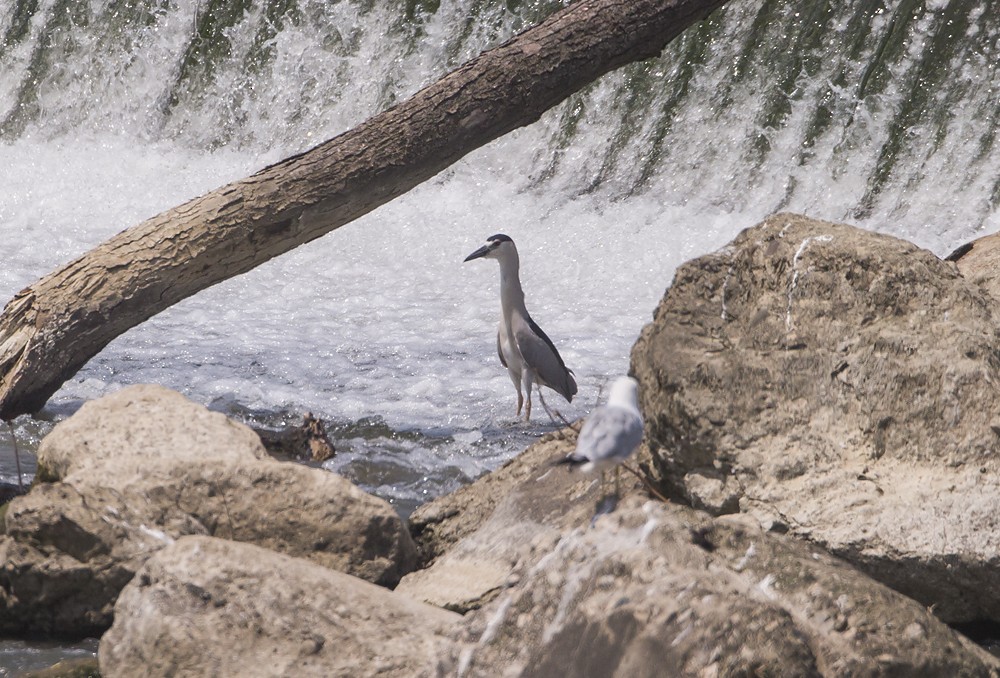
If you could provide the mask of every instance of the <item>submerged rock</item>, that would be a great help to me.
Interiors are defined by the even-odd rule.
[[[307,412],[303,418],[302,424],[275,429],[269,428],[254,428],[266,450],[274,457],[282,460],[293,459],[302,461],[323,462],[334,457],[336,453],[335,447],[329,438],[324,421]]]
[[[30,671],[21,674],[21,678],[101,678],[97,657],[69,659],[60,661],[48,668]]]
[[[877,579],[933,608],[948,622],[1000,618],[1000,391],[1000,309],[990,295],[960,275],[955,265],[900,239],[783,213],[741,233],[727,248],[683,265],[632,352],[632,370],[641,383],[641,400],[654,457],[666,485],[693,505],[715,513],[748,512],[767,527],[809,539],[852,562]]]
[[[394,585],[416,562],[416,549],[402,521],[390,506],[330,472],[271,460],[257,436],[249,429],[159,386],[134,386],[83,406],[77,414],[56,426],[38,449],[39,476],[51,481],[36,484],[28,494],[9,503],[4,517],[6,535],[0,542],[0,633],[49,633],[77,636],[99,633],[111,623],[111,610],[119,591],[150,556],[183,535],[212,535],[251,543],[296,556],[385,585]]]
[[[152,556],[121,594],[115,607],[114,625],[101,639],[99,654],[101,674],[105,678],[208,676],[298,676],[335,677],[380,676],[401,678],[446,675],[440,665],[447,636],[462,619],[457,614],[431,607],[364,581],[299,558],[294,558],[250,545],[216,538],[186,536]]]

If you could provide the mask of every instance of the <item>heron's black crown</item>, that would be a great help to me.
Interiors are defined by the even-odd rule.
[[[486,239],[489,241],[497,243],[498,244],[502,242],[513,242],[511,238],[504,234],[495,234]]]

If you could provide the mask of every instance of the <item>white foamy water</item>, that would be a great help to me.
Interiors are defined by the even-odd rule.
[[[681,262],[716,249],[778,207],[843,222],[864,202],[878,151],[892,135],[909,90],[887,88],[876,97],[859,85],[866,59],[847,60],[834,46],[840,23],[824,26],[825,41],[802,48],[832,70],[798,75],[795,92],[776,91],[774,75],[755,63],[798,72],[800,66],[756,51],[778,48],[775,36],[748,36],[758,5],[735,1],[703,54],[704,34],[686,32],[677,55],[609,75],[532,125],[488,145],[408,194],[329,235],[178,304],[117,339],[56,394],[41,415],[50,420],[65,417],[83,402],[133,383],[159,383],[238,418],[276,427],[312,412],[330,423],[340,455],[327,465],[397,503],[404,511],[497,465],[553,426],[539,407],[530,427],[516,422],[514,389],[495,355],[499,271],[493,261],[461,262],[491,234],[505,232],[519,244],[528,308],[575,372],[581,390],[572,405],[549,393],[548,402],[571,420],[593,408],[604,382],[627,371],[629,351]],[[198,0],[161,5],[101,0],[78,7],[79,19],[67,24],[58,3],[41,2],[28,23],[18,24],[11,0],[0,4],[0,123],[0,300],[126,227],[348,129],[550,11],[543,3],[518,4],[518,9],[446,0],[432,13],[409,17],[395,4],[303,0],[287,15],[271,16],[269,3],[219,4],[216,28]],[[916,144],[899,157],[922,157],[889,175],[862,225],[908,238],[941,254],[995,223],[989,192],[993,173],[982,166],[983,113],[990,105],[953,116],[936,156]],[[884,20],[863,36],[863,56],[877,59]],[[983,57],[964,66],[974,81],[990,82],[992,60]],[[32,446],[49,425],[21,419],[18,430]],[[0,442],[0,481],[14,474],[8,443]],[[905,53],[888,66],[911,72],[921,60]],[[832,124],[816,127],[816,109],[829,112]],[[906,138],[932,137],[925,124]],[[943,190],[920,190],[926,175]]]
[[[502,142],[354,223],[179,304],[118,338],[54,396],[45,411],[60,419],[85,401],[135,383],[159,383],[213,408],[270,421],[285,413],[289,422],[309,411],[337,426],[379,416],[393,431],[423,434],[408,441],[345,439],[331,468],[340,469],[373,457],[407,469],[400,489],[368,468],[370,487],[409,504],[475,476],[518,451],[536,434],[552,427],[540,406],[532,426],[516,423],[514,390],[494,351],[499,306],[498,269],[494,261],[462,261],[491,234],[505,232],[518,242],[529,311],[555,342],[581,387],[572,405],[550,392],[546,401],[570,420],[583,415],[595,404],[605,381],[627,371],[629,350],[681,262],[723,244],[748,222],[730,215],[695,215],[648,197],[614,202],[520,190],[508,173],[487,166],[492,156],[503,152]],[[7,188],[0,197],[0,238],[9,245],[0,277],[0,296],[7,298],[37,278],[129,225],[258,168],[274,159],[230,151],[199,153],[163,142],[137,145],[133,140],[106,138],[40,142],[27,139],[0,147],[0,181]]]
[[[606,381],[627,372],[631,347],[682,262],[725,245],[740,230],[767,216],[765,206],[733,213],[669,204],[654,192],[614,202],[598,194],[578,196],[525,187],[516,164],[505,164],[519,140],[516,135],[479,151],[417,189],[365,217],[236,278],[199,293],[118,338],[63,387],[47,405],[42,417],[58,420],[73,412],[81,403],[135,383],[158,383],[245,421],[267,425],[294,424],[308,411],[330,423],[339,455],[326,465],[397,504],[404,512],[499,465],[553,425],[537,405],[533,424],[524,425],[514,417],[515,392],[494,351],[499,306],[498,268],[492,260],[462,261],[491,234],[505,232],[518,243],[529,312],[551,337],[580,385],[572,405],[549,391],[547,401],[571,421],[593,408]],[[282,156],[229,149],[201,152],[168,141],[138,143],[130,137],[98,136],[52,140],[24,138],[0,148],[0,237],[5,244],[4,266],[0,270],[0,297],[5,298],[125,227],[256,170]],[[15,480],[9,451],[0,464],[0,479]],[[955,243],[946,235],[935,240],[941,253]],[[26,425],[27,444],[46,430]]]

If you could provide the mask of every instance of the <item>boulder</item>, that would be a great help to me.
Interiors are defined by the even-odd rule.
[[[437,531],[432,541],[438,557],[426,569],[406,575],[395,592],[461,609],[471,609],[455,637],[451,660],[464,676],[535,676],[568,675],[607,676],[855,675],[992,676],[1000,669],[997,659],[939,621],[925,607],[893,591],[816,546],[763,530],[753,517],[737,515],[717,517],[684,506],[651,501],[636,481],[625,482],[625,496],[610,514],[594,478],[550,465],[574,447],[574,432],[566,430],[547,437],[496,472],[421,509],[420,520],[436,517],[426,528]]]
[[[209,676],[286,676],[349,677],[379,675],[388,678],[444,675],[439,659],[445,655],[446,637],[461,620],[459,615],[423,604],[383,588],[299,558],[294,558],[248,544],[208,537],[188,536],[153,554],[118,598],[113,626],[101,639],[99,652],[100,674],[106,678]]]
[[[474,483],[420,507],[409,518],[419,549],[429,563],[426,567],[406,575],[396,589],[400,592],[435,605],[464,613],[494,599],[513,579],[515,572],[548,553],[563,531],[587,522],[593,514],[600,489],[594,478],[550,465],[573,450],[576,436],[574,431],[568,429],[548,435],[497,470],[480,478]],[[530,491],[513,490],[528,487]]]
[[[960,272],[964,277],[980,286],[995,299],[1000,300],[1000,282],[996,273],[1000,268],[1000,234],[994,233],[977,239],[961,246],[946,257],[947,260],[956,263]]]
[[[534,446],[490,480],[481,480],[462,493],[468,500],[478,484],[488,498],[469,506],[496,505],[491,511],[455,512],[434,524],[441,528],[452,520],[464,535],[442,549],[422,579],[412,573],[392,592],[309,562],[233,541],[196,536],[183,537],[150,557],[117,599],[114,624],[102,639],[99,654],[102,676],[214,675],[383,676],[720,675],[829,676],[853,675],[1000,676],[1000,663],[990,654],[940,622],[923,606],[885,587],[817,547],[765,531],[747,516],[714,517],[687,507],[651,501],[632,483],[614,511],[593,515],[600,490],[593,478],[550,466],[574,443],[568,430]],[[476,572],[493,587],[465,617],[414,600],[409,596],[430,592],[443,600],[474,600],[484,587]],[[468,566],[466,576],[457,576],[461,562]]]
[[[552,463],[574,451],[578,426],[548,433],[520,454],[493,471],[482,476],[473,483],[418,507],[410,516],[409,523],[425,566],[452,548],[464,538],[478,532],[485,522],[502,514],[516,513],[530,517],[533,524],[549,523],[555,525],[561,517],[564,525],[577,525],[580,517],[593,514],[594,504],[602,497],[597,476],[583,474]],[[512,494],[512,488],[522,486],[542,488],[533,494],[530,506],[520,506],[522,494]],[[622,488],[632,491],[641,485],[634,477],[624,472],[622,476]],[[648,461],[648,453],[641,447],[630,463]],[[607,491],[611,491],[609,471]]]
[[[150,556],[182,535],[208,535],[249,542],[392,587],[416,563],[416,549],[403,522],[388,504],[363,492],[344,479],[327,471],[270,459],[256,434],[245,427],[159,386],[135,386],[84,405],[77,414],[56,426],[38,448],[38,478],[49,481],[37,483],[27,495],[10,502],[4,516],[6,535],[0,542],[0,633],[51,633],[74,636],[98,633],[110,624],[112,607],[119,591]]]
[[[521,573],[518,584],[468,618],[456,657],[466,676],[539,676],[566,675],[611,676],[888,676],[998,676],[1000,661],[937,620],[924,607],[878,583],[821,550],[785,536],[764,532],[755,521],[742,516],[712,517],[689,509],[630,497],[613,512],[563,535],[549,554]]]
[[[747,512],[767,528],[800,536],[848,560],[877,579],[933,608],[945,621],[1000,620],[1000,363],[1000,310],[991,296],[961,275],[955,265],[900,239],[794,215],[779,214],[744,232],[723,250],[683,264],[632,351],[632,371],[638,379],[649,444],[665,486],[694,506],[716,513]]]

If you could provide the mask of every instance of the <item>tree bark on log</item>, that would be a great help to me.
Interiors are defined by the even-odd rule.
[[[430,178],[471,151],[519,127],[535,122],[544,112],[605,73],[629,63],[656,56],[682,30],[724,4],[726,0],[580,0],[549,17],[545,21],[481,55],[401,103],[319,146],[160,214],[121,233],[15,295],[0,316],[0,419],[39,410],[54,392],[115,337],[188,296],[238,274],[354,220]]]

